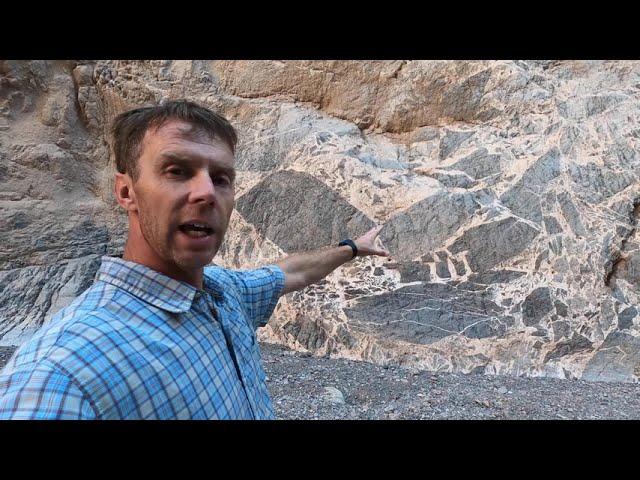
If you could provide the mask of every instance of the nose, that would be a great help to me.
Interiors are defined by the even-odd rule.
[[[200,172],[192,178],[191,187],[189,195],[189,203],[202,203],[213,204],[215,200],[215,189],[212,181],[208,173],[209,172]]]

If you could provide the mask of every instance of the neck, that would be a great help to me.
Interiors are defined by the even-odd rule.
[[[194,272],[187,272],[174,265],[167,265],[164,261],[144,255],[140,255],[128,240],[123,254],[122,259],[146,266],[173,279],[187,283],[198,289],[203,289],[203,267]]]
[[[142,234],[139,228],[134,228],[138,225],[130,225],[129,235],[124,249],[123,260],[134,262],[148,267],[153,270],[179,281],[185,282],[199,289],[203,289],[203,267],[194,270],[186,271],[174,263],[169,263],[158,255],[150,246]]]

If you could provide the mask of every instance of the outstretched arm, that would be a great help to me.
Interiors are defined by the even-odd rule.
[[[326,247],[318,250],[291,255],[276,263],[285,273],[285,285],[281,295],[304,288],[319,281],[341,265],[352,259],[354,250],[349,246]],[[358,256],[376,255],[381,256],[390,256],[388,251],[375,245],[376,239],[383,226],[376,226],[354,241],[358,251]]]

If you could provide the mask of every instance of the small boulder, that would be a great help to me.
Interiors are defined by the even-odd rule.
[[[329,403],[337,405],[345,404],[345,401],[343,393],[335,387],[325,387],[324,390],[325,392],[322,398]]]

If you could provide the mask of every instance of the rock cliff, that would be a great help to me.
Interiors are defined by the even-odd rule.
[[[289,253],[335,243],[345,237],[359,235],[378,222],[386,224],[380,235],[393,259],[363,258],[343,266],[318,285],[284,296],[259,339],[322,355],[408,365],[429,370],[626,381],[637,381],[640,374],[640,321],[638,311],[640,268],[640,191],[638,183],[640,120],[640,63],[625,61],[1,61],[0,72],[0,345],[18,345],[91,283],[101,255],[121,252],[126,238],[126,219],[111,196],[113,167],[107,130],[113,117],[125,109],[174,98],[189,98],[224,113],[239,131],[237,203],[227,238],[214,262],[238,269],[272,262]]]

